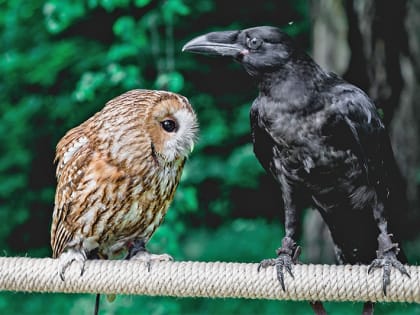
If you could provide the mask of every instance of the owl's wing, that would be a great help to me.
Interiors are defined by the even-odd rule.
[[[53,251],[53,257],[58,257],[64,251],[65,247],[74,237],[74,229],[70,221],[71,215],[73,199],[78,198],[77,193],[77,187],[85,174],[93,155],[92,145],[88,136],[84,134],[82,126],[79,126],[68,132],[60,141],[57,146],[56,156],[57,168],[56,172],[57,180],[57,186],[55,198],[55,202],[51,232],[51,244]]]

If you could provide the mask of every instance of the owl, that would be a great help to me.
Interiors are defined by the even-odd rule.
[[[80,125],[70,130],[58,143],[55,160],[57,164],[56,174],[57,184],[51,231],[51,244],[54,258],[59,258],[59,275],[63,281],[66,268],[73,263],[78,263],[82,275],[86,259],[116,259],[121,258],[136,259],[147,262],[172,259],[169,255],[153,255],[146,250],[146,244],[163,219],[174,196],[187,157],[192,150],[197,136],[198,128],[197,118],[188,100],[183,96],[166,91],[132,90],[109,101],[102,110]]]

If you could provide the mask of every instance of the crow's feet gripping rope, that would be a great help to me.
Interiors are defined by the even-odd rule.
[[[391,269],[393,267],[399,270],[403,274],[410,278],[410,276],[403,264],[397,259],[397,255],[399,251],[398,243],[391,243],[391,234],[387,234],[381,233],[378,238],[378,245],[377,258],[373,260],[368,269],[368,273],[371,273],[372,270],[378,268],[382,268],[383,272],[383,292],[385,296],[387,293],[387,287],[390,283],[390,279]]]
[[[277,277],[284,292],[285,291],[284,276],[284,270],[286,270],[293,279],[294,277],[292,270],[292,265],[296,264],[298,257],[300,253],[300,247],[296,245],[293,239],[289,237],[284,237],[282,241],[282,245],[276,252],[279,257],[272,259],[266,259],[260,262],[258,267],[258,271],[262,268],[266,268],[270,266],[276,266]]]

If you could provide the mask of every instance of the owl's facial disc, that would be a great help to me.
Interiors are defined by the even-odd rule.
[[[172,115],[164,118],[160,123],[161,127],[165,134],[161,153],[165,158],[166,160],[171,161],[178,158],[185,158],[192,151],[197,135],[197,123],[195,115],[189,110],[185,108],[182,108],[172,113]]]

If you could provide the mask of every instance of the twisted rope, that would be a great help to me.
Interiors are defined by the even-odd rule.
[[[402,275],[394,268],[391,273],[391,282],[386,297],[382,291],[382,270],[375,270],[368,275],[366,266],[344,265],[297,265],[293,267],[294,279],[286,273],[285,277],[286,292],[283,292],[277,279],[275,269],[271,267],[257,271],[257,264],[245,263],[201,262],[152,262],[150,273],[144,263],[133,261],[116,261],[90,260],[86,262],[85,271],[81,277],[78,265],[73,263],[67,270],[65,282],[57,274],[58,260],[47,258],[38,259],[32,258],[0,258],[0,290],[35,292],[94,293],[117,294],[131,294],[185,297],[207,297],[294,300],[400,302],[413,302],[420,303],[420,266],[406,266],[411,278]]]

